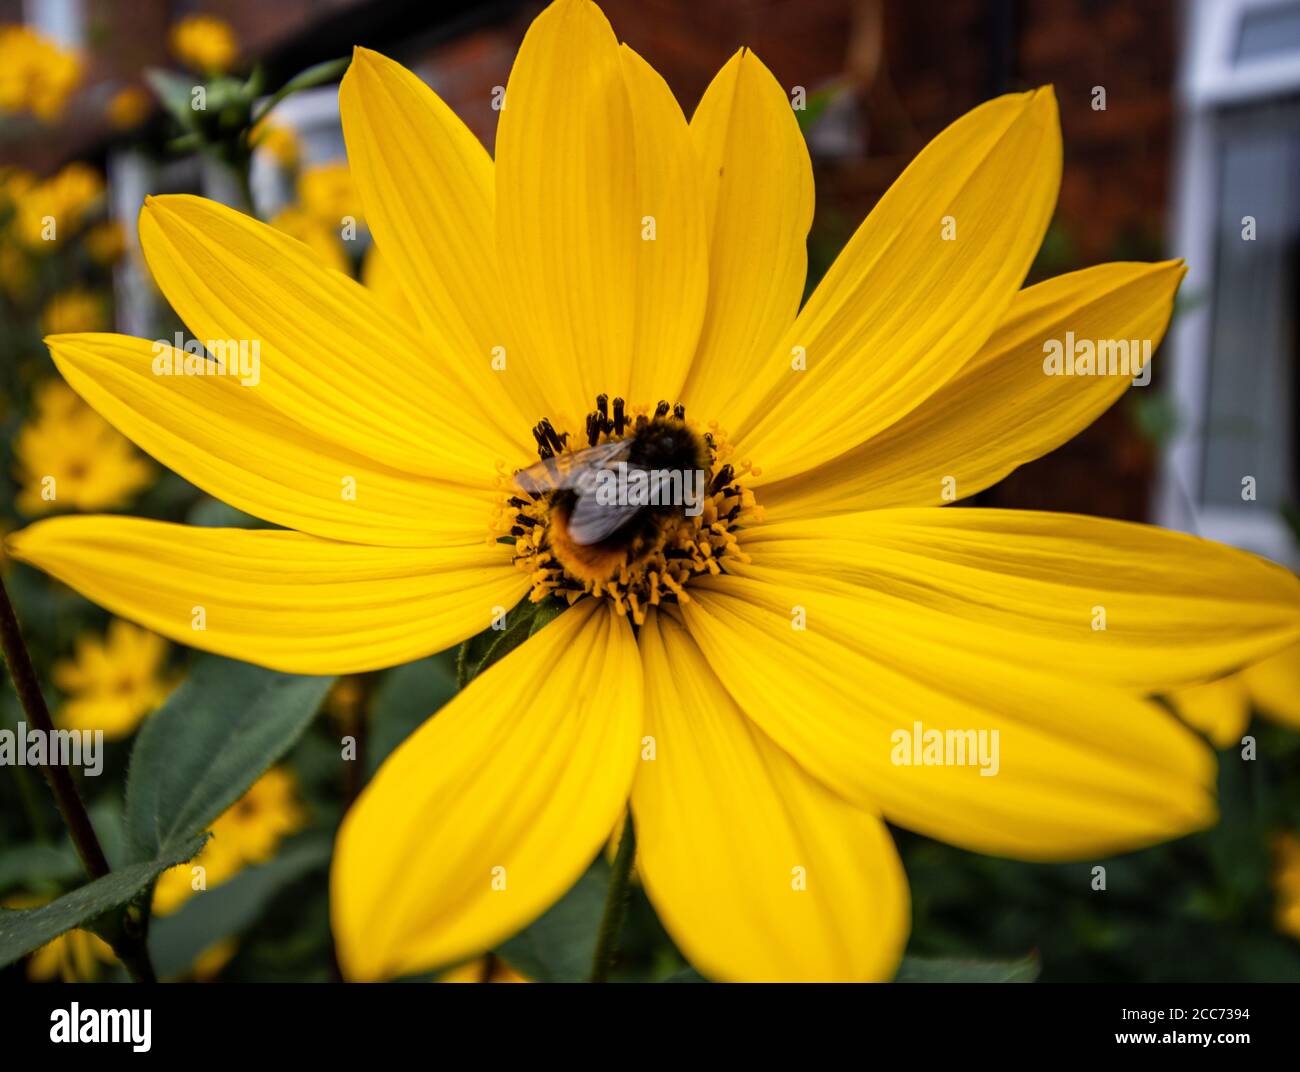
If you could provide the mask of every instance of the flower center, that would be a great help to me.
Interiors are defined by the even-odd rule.
[[[661,401],[653,411],[644,406],[629,409],[623,399],[600,395],[586,419],[582,443],[544,417],[533,429],[540,461],[509,476],[502,470],[503,506],[491,528],[494,541],[514,545],[513,562],[532,576],[531,601],[538,602],[554,594],[572,604],[584,596],[605,597],[638,625],[644,622],[645,608],[667,602],[689,602],[686,586],[694,575],[726,573],[728,563],[750,561],[737,542],[736,530],[761,519],[761,510],[743,479],[759,472],[747,462],[732,463],[732,447],[716,421],[703,426],[687,419],[684,406]]]

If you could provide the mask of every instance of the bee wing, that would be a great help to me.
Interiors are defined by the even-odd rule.
[[[596,471],[626,458],[631,449],[631,439],[624,440],[600,444],[574,452],[564,453],[541,461],[514,474],[515,484],[527,494],[534,495],[567,488],[587,493],[595,489]]]
[[[593,545],[612,535],[635,517],[645,507],[638,505],[601,503],[595,494],[580,495],[567,519],[568,536],[573,542],[583,546]]]
[[[567,520],[570,539],[583,546],[595,544],[615,533],[626,524],[640,511],[647,508],[647,503],[619,504],[602,503],[596,493],[594,479],[591,487],[584,490],[586,494],[580,494]],[[648,470],[648,504],[671,505],[663,491],[671,478],[667,470]]]

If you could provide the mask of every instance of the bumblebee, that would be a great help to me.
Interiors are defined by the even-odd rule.
[[[624,564],[635,562],[659,545],[668,526],[686,516],[688,504],[684,496],[668,492],[698,486],[699,502],[708,491],[706,484],[712,463],[709,445],[686,425],[681,407],[670,417],[664,403],[653,417],[640,417],[631,432],[621,439],[594,444],[580,450],[555,452],[552,446],[562,446],[548,426],[537,436],[546,456],[539,462],[514,474],[517,487],[534,498],[547,497],[550,503],[549,541],[556,556],[572,575],[584,581],[602,581],[614,576]],[[636,484],[643,494],[616,498],[599,492],[613,480]],[[589,439],[595,439],[606,428],[598,422],[604,414],[603,407],[588,423]],[[621,424],[621,400],[616,400],[616,416]]]

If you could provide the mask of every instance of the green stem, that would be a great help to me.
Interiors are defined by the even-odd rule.
[[[347,69],[352,58],[348,56],[318,64],[307,69],[288,81],[267,100],[263,105],[256,109],[256,114],[252,117],[254,125],[271,112],[277,104],[290,95],[298,91],[338,80]]]
[[[23,711],[30,724],[49,740],[53,739],[54,727],[12,604],[2,580],[0,580],[0,646]],[[57,763],[45,763],[41,768],[84,868],[92,880],[106,876],[111,869],[69,769]],[[115,944],[114,950],[137,981],[153,981],[153,971],[138,928],[129,919],[122,929],[121,949]]]
[[[256,214],[251,183],[251,155],[245,152],[240,161],[232,164],[238,183],[241,197],[245,203],[247,214],[256,218]]]
[[[606,982],[617,951],[618,941],[627,911],[632,870],[635,858],[635,832],[631,812],[629,808],[624,824],[610,879],[592,967],[591,982]]]

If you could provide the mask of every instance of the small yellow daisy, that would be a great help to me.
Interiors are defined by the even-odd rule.
[[[197,14],[180,19],[170,30],[170,45],[174,55],[193,70],[206,74],[220,74],[229,71],[234,65],[238,56],[238,42],[229,23],[212,15]]]
[[[69,98],[81,80],[83,63],[76,52],[61,48],[57,44],[25,26],[7,25],[0,27],[0,113],[27,112],[46,122],[57,120],[61,115]]]
[[[15,501],[18,509],[29,517],[62,510],[100,510],[121,508],[154,480],[155,468],[114,428],[85,404],[61,381],[48,381],[35,391],[33,415],[18,433],[14,446],[17,479],[21,487]]]
[[[102,331],[110,327],[106,295],[82,288],[76,288],[58,293],[51,297],[42,311],[40,325],[43,334],[59,334],[92,331]]]
[[[100,731],[109,739],[121,738],[133,732],[145,716],[161,704],[175,684],[165,670],[168,645],[162,637],[121,620],[113,620],[103,638],[87,633],[78,638],[73,657],[56,663],[52,672],[54,683],[68,697],[56,714],[57,724],[66,729]]]
[[[349,217],[359,224],[362,219],[362,209],[353,178],[346,162],[310,166],[303,170],[298,181],[298,199],[303,210],[337,233]]]
[[[306,815],[299,800],[296,781],[291,772],[283,768],[271,768],[213,823],[209,840],[195,859],[164,872],[159,878],[155,891],[153,909],[162,915],[174,912],[196,892],[224,883],[247,866],[263,863],[271,858],[282,839],[306,825]]]
[[[27,974],[32,981],[43,982],[58,979],[66,983],[95,981],[101,974],[104,966],[116,963],[116,957],[109,945],[91,931],[75,928],[61,934],[31,954],[27,963]],[[15,910],[36,908],[48,902],[48,898],[20,895],[5,899],[4,907]]]
[[[121,88],[109,99],[106,108],[106,117],[113,128],[120,131],[128,131],[137,127],[148,117],[153,106],[153,98],[141,87],[132,85]]]

